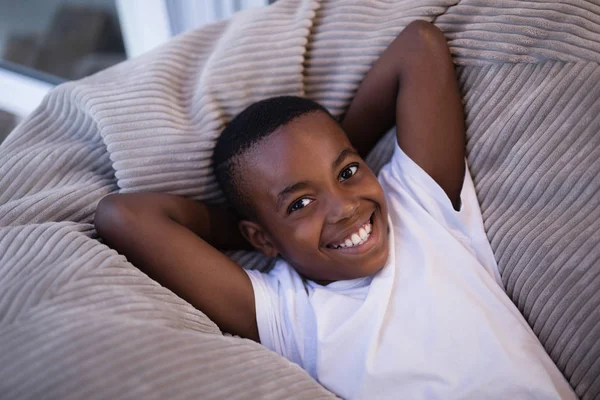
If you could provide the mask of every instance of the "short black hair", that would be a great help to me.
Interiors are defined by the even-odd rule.
[[[295,96],[278,96],[259,101],[249,106],[236,116],[224,129],[217,141],[212,158],[213,167],[219,184],[228,200],[242,217],[254,219],[256,216],[249,201],[240,188],[240,181],[236,175],[238,171],[238,161],[241,155],[274,132],[277,128],[288,123],[296,118],[309,113],[320,111],[325,113],[335,120],[328,110],[318,103],[309,99]]]

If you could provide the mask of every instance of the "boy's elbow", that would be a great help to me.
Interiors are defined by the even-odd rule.
[[[421,20],[415,20],[408,25],[405,29],[407,35],[409,36],[409,40],[414,43],[416,48],[420,51],[428,53],[435,53],[441,51],[448,52],[448,46],[447,41],[442,31],[436,26],[429,22]]]
[[[99,236],[106,240],[109,240],[119,232],[122,232],[130,223],[126,222],[130,219],[130,213],[126,206],[121,200],[119,194],[110,194],[102,199],[98,204],[94,219],[94,225]]]
[[[429,45],[433,45],[446,44],[446,40],[444,35],[440,29],[433,24],[429,22],[421,20],[415,20],[408,25],[405,29],[414,39],[422,43],[425,43]]]

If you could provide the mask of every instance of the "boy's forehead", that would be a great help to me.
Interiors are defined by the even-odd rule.
[[[302,149],[310,148],[314,151],[327,150],[332,146],[344,146],[348,141],[347,137],[339,125],[327,115],[321,112],[304,115],[293,120],[287,124],[279,127],[268,137],[264,144],[267,148],[278,149],[287,152],[290,156],[303,155]]]
[[[320,175],[328,171],[332,162],[342,150],[351,146],[345,134],[339,125],[327,115],[321,112],[304,115],[279,128],[247,152],[245,158],[247,177],[258,192],[264,194],[276,192],[281,188],[299,181],[318,179]]]

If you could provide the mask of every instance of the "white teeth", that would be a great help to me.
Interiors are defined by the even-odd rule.
[[[368,223],[362,226],[357,232],[353,234],[343,242],[336,245],[331,245],[335,249],[352,247],[364,244],[368,239],[372,230],[372,225],[369,221]]]
[[[368,236],[368,235],[365,229],[361,227],[359,231],[359,235],[362,240],[365,240]]]

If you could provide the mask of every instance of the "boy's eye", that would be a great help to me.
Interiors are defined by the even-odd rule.
[[[340,172],[339,178],[340,182],[344,181],[350,178],[355,175],[358,169],[358,165],[357,164],[349,166]]]
[[[289,210],[290,214],[291,212],[296,211],[305,207],[310,204],[313,200],[312,200],[308,198],[303,198],[296,201],[290,206]]]

